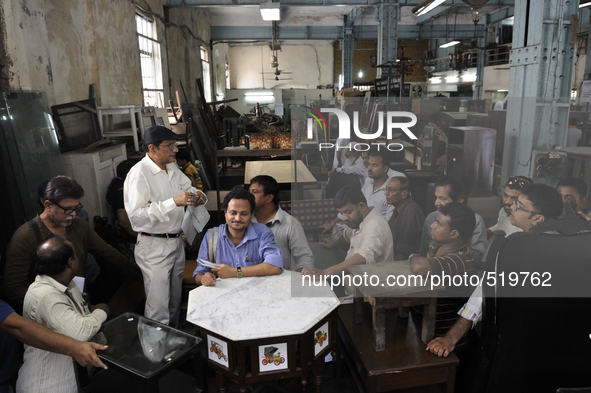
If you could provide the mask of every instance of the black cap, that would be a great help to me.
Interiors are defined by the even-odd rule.
[[[146,149],[151,144],[153,144],[167,140],[177,140],[182,138],[182,136],[175,133],[169,129],[163,126],[158,125],[148,128],[145,132],[143,138],[143,143]]]

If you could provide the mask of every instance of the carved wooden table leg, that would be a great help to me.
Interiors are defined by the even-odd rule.
[[[426,344],[434,337],[435,323],[436,316],[437,298],[431,298],[428,304],[423,305],[423,319],[422,324],[421,337],[422,341]]]
[[[323,380],[322,373],[318,374],[320,375],[315,375],[315,392],[318,393],[322,393],[322,384]]]
[[[354,304],[354,323],[363,323],[363,308],[364,298],[362,294],[356,289],[355,291]]]
[[[306,377],[302,376],[301,381],[302,391],[304,391],[304,393],[307,389],[307,382],[308,384],[307,375]]]
[[[381,351],[385,350],[385,309],[376,304],[372,308],[372,314],[373,336],[373,347],[375,351]]]
[[[223,374],[221,372],[217,371],[216,372],[216,382],[218,389],[218,393],[226,393],[227,391],[227,389],[225,385],[225,378]]]

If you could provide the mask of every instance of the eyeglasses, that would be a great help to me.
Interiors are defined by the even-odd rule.
[[[160,147],[164,147],[171,150],[178,146],[178,143],[174,142],[176,143],[172,143],[167,145],[162,145],[161,143]]]
[[[407,189],[398,188],[400,189],[389,188],[385,188],[385,192],[392,193],[393,193],[397,191],[403,191]]]
[[[507,180],[507,185],[511,186],[517,184],[518,184],[520,188],[523,188],[533,183],[530,179],[520,176],[510,176]]]
[[[83,209],[83,206],[80,202],[77,206],[73,207],[66,207],[68,208],[63,207],[57,203],[52,203],[62,209],[64,212],[64,214],[69,215],[76,211],[77,212]]]
[[[537,211],[528,210],[518,205],[518,201],[515,201],[515,206],[516,210],[518,210],[532,214],[537,214],[542,215],[542,213]]]

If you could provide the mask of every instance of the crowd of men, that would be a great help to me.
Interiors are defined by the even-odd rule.
[[[145,317],[178,327],[185,259],[182,225],[189,212],[207,202],[199,177],[187,163],[186,154],[178,166],[177,133],[156,125],[145,132],[144,143],[148,152],[120,181],[123,202],[118,204],[117,217],[125,223],[126,232],[136,240],[132,258],[127,257],[100,238],[87,222],[77,217],[84,191],[76,181],[66,176],[58,176],[49,181],[42,194],[43,212],[16,231],[8,247],[4,279],[5,296],[24,318],[0,300],[0,329],[25,343],[24,361],[16,385],[17,391],[75,392],[76,384],[70,355],[83,365],[104,366],[93,351],[105,346],[84,342],[91,339],[108,317],[137,308],[143,301]],[[497,223],[487,229],[481,216],[467,206],[468,194],[465,185],[456,178],[445,176],[435,182],[435,211],[426,216],[412,197],[410,180],[405,174],[389,168],[389,159],[383,151],[361,153],[351,152],[335,158],[335,167],[330,171],[327,189],[339,214],[321,227],[333,236],[322,238],[321,248],[347,250],[344,257],[320,267],[301,224],[279,206],[280,187],[274,178],[264,175],[253,177],[247,187],[230,191],[223,201],[225,223],[206,231],[201,243],[198,260],[216,263],[213,269],[199,262],[193,274],[196,285],[213,286],[220,280],[280,274],[285,268],[313,276],[340,274],[353,265],[409,260],[411,272],[422,275],[445,273],[462,275],[483,268],[487,240],[494,234],[509,235],[516,232],[528,232],[541,223],[568,213],[589,220],[584,208],[587,186],[581,179],[563,178],[555,189],[521,176],[511,176],[506,181]],[[468,339],[470,329],[482,316],[482,288],[459,287],[447,289],[449,296],[439,298],[435,337],[426,348],[436,355],[446,356],[455,351],[459,356]],[[75,276],[88,278],[88,256],[95,258],[100,268],[116,272],[123,277],[122,284],[102,303],[92,306],[81,294],[89,287],[87,282],[81,291],[72,281]],[[11,392],[20,362],[20,354],[15,339],[0,334],[2,361],[0,368],[0,393]],[[181,169],[190,170],[190,179]]]

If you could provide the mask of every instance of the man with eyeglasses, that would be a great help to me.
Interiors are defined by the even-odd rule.
[[[561,195],[553,188],[544,184],[531,184],[524,187],[511,209],[510,220],[513,225],[519,228],[524,232],[529,232],[535,227],[550,219],[557,219],[562,212],[563,205]],[[444,336],[433,339],[427,346],[427,350],[437,355],[447,357],[454,349],[457,342],[469,332],[470,328],[482,319],[482,287],[478,286],[467,303],[457,312],[460,316],[454,324]]]
[[[185,268],[185,254],[181,228],[186,206],[197,206],[206,203],[205,194],[193,187],[190,180],[175,163],[177,150],[176,141],[181,137],[163,126],[154,126],[147,129],[144,134],[143,144],[147,151],[146,156],[130,170],[124,183],[124,204],[133,229],[138,235],[134,253],[136,262],[142,271],[146,296],[145,310],[145,317],[176,327],[178,323],[180,311],[183,273]]]
[[[516,232],[521,232],[521,229],[511,224],[510,217],[513,206],[521,194],[521,190],[525,187],[533,183],[532,179],[522,176],[510,176],[508,179],[502,195],[502,206],[499,212],[497,224],[487,229],[487,238],[491,237],[495,231],[503,231],[506,236]]]
[[[143,297],[141,289],[134,294],[134,283],[140,283],[138,267],[131,261],[101,239],[87,222],[77,217],[76,213],[83,207],[79,200],[84,196],[84,190],[76,181],[69,177],[63,176],[57,176],[48,183],[45,192],[43,205],[44,209],[42,213],[27,223],[23,224],[14,234],[7,248],[4,282],[5,295],[15,308],[22,311],[22,303],[28,288],[35,278],[36,247],[51,235],[58,235],[66,238],[73,244],[76,254],[86,256],[89,252],[96,257],[99,264],[108,264],[117,272],[132,279],[124,284],[125,289],[129,289],[132,295],[119,293],[114,296],[109,303],[109,307],[116,313],[133,310]],[[82,277],[86,277],[86,263],[79,263],[76,275]]]
[[[388,204],[394,206],[394,211],[388,223],[391,229],[394,245],[394,260],[401,260],[407,259],[412,254],[418,252],[421,242],[421,230],[425,217],[420,206],[413,199],[410,195],[410,183],[408,178],[404,177],[391,177],[387,183],[384,192]]]

